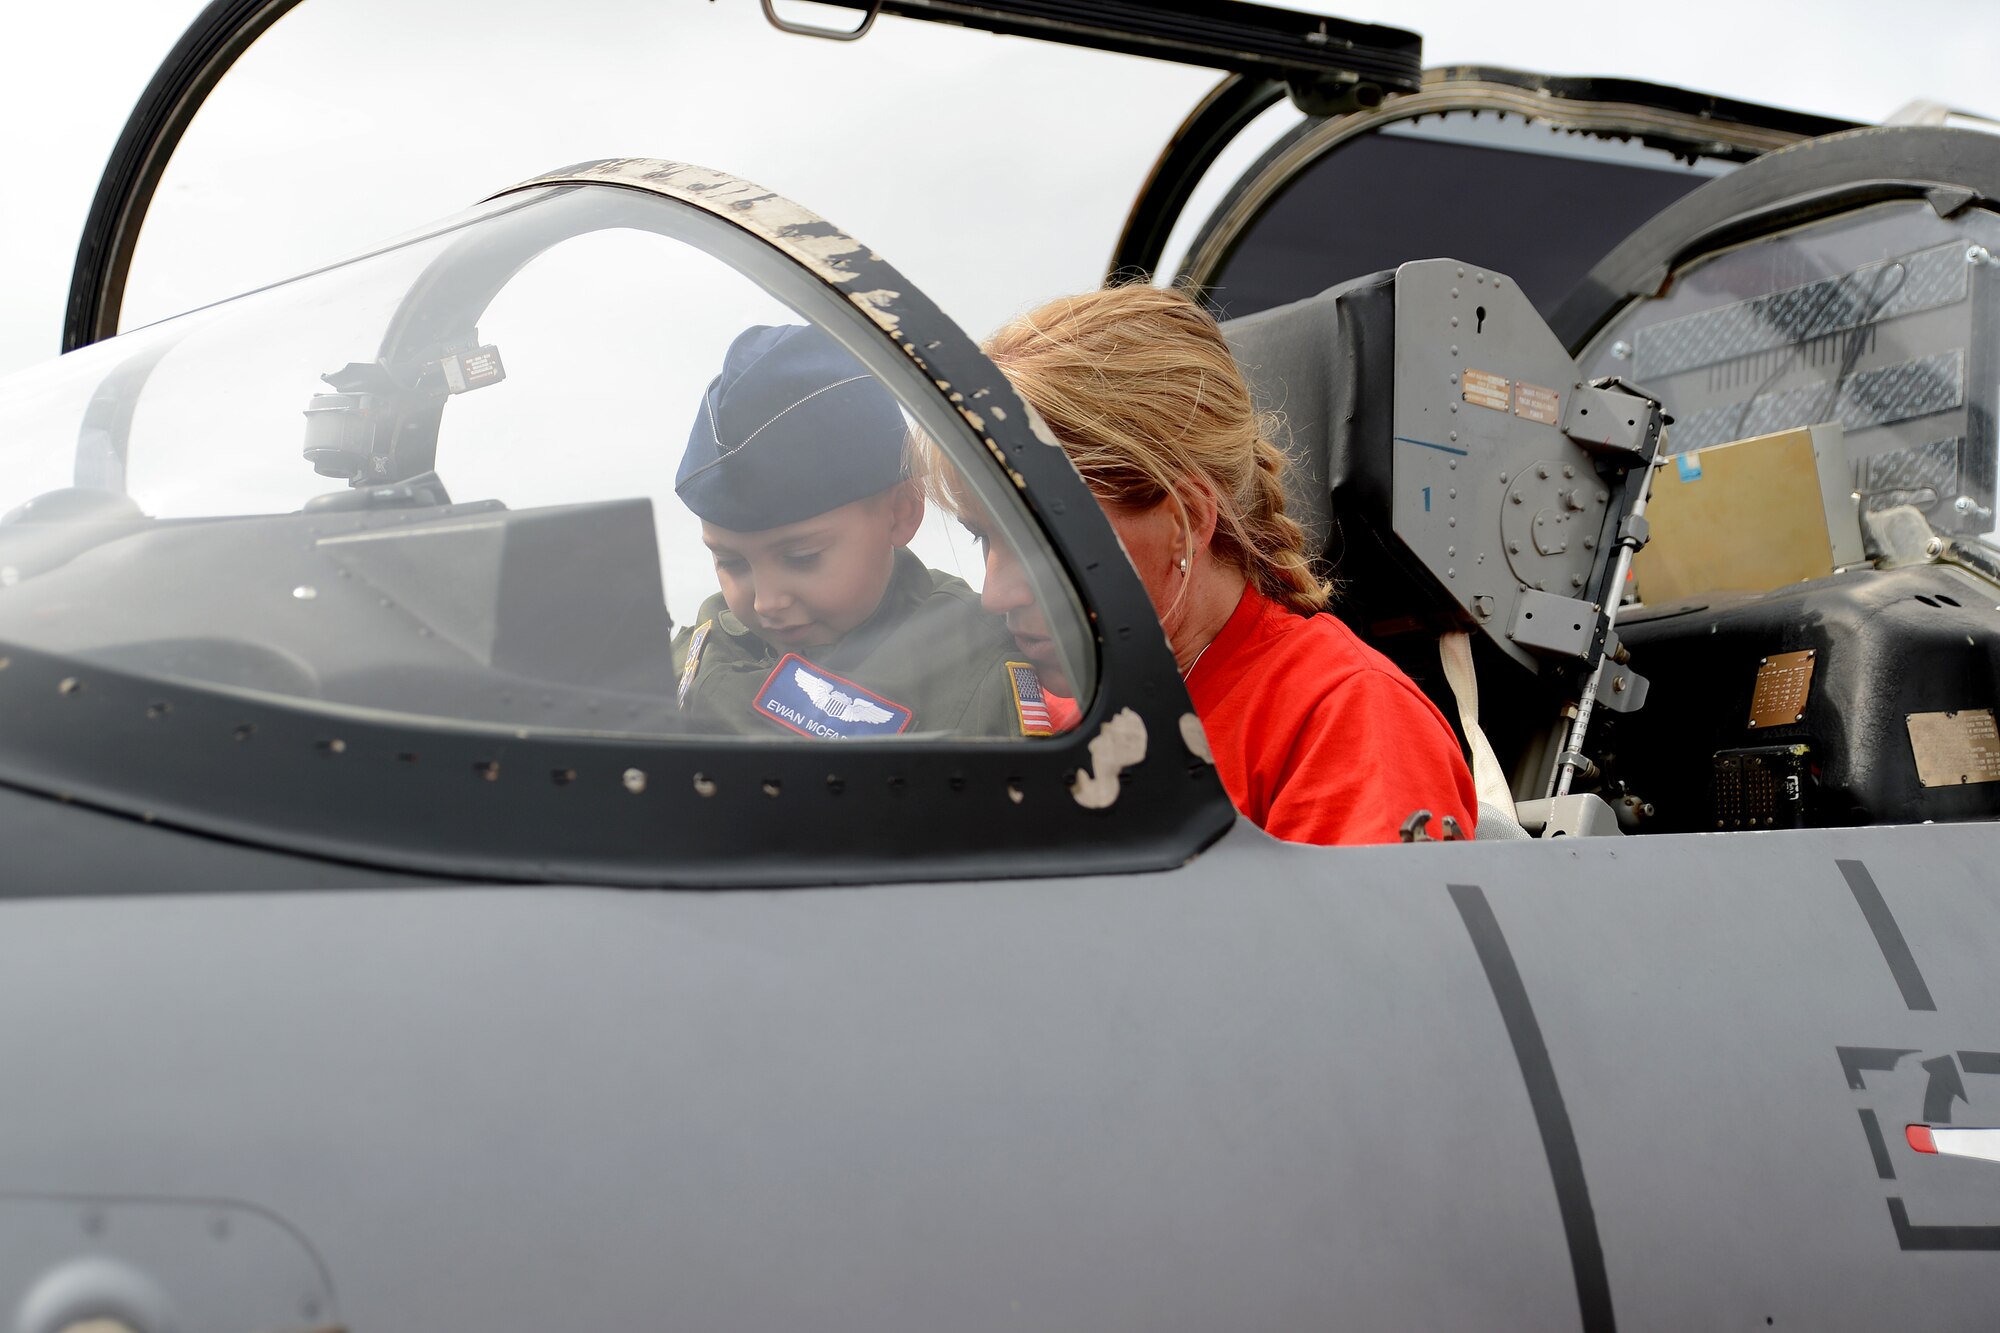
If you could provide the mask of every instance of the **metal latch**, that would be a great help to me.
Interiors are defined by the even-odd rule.
[[[1442,839],[1432,839],[1426,830],[1433,814],[1429,809],[1418,809],[1405,819],[1399,829],[1399,840],[1404,843],[1430,842],[1435,841],[1451,842],[1469,840],[1454,815],[1444,815],[1440,821]]]

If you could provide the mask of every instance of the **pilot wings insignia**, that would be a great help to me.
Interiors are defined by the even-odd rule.
[[[865,699],[855,698],[836,688],[831,682],[813,675],[802,668],[794,668],[794,679],[804,693],[825,713],[836,720],[869,723],[889,722],[895,714]]]
[[[751,707],[766,720],[801,735],[824,739],[859,738],[899,734],[911,725],[914,710],[814,665],[796,654],[786,654],[765,680]]]

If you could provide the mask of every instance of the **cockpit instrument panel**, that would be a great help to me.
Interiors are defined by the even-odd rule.
[[[1857,490],[1867,511],[1913,504],[1942,532],[1987,536],[1995,529],[1995,408],[2000,389],[2000,221],[1979,209],[1944,218],[1928,200],[1884,203],[1723,251],[1675,272],[1663,295],[1630,308],[1601,331],[1581,358],[1593,373],[1625,375],[1668,401],[1675,419],[1666,448],[1695,465],[1703,448],[1824,422],[1843,426]]]

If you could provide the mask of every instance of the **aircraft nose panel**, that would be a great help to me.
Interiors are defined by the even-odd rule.
[[[215,1200],[0,1194],[0,1314],[14,1333],[59,1333],[85,1326],[149,1333],[334,1327],[340,1321],[329,1276],[299,1231],[267,1211],[235,1202]]]

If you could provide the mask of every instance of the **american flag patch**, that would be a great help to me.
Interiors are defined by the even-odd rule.
[[[698,672],[703,648],[714,623],[712,619],[703,622],[692,634],[683,671],[679,681],[677,693],[677,705],[684,710],[686,699]]]
[[[1020,662],[1007,662],[1007,667],[1012,687],[1017,715],[1023,736],[1046,736],[1055,734],[1047,700],[1038,676],[1031,664]]]

